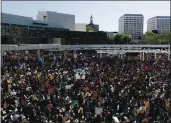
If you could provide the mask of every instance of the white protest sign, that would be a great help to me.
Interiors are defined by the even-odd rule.
[[[103,108],[96,107],[95,110],[96,115],[101,114],[103,112]]]
[[[112,117],[115,123],[120,123],[118,118],[114,116]]]
[[[85,70],[80,68],[81,69],[74,69],[75,74],[75,78],[78,80],[79,79],[85,79]]]
[[[9,93],[13,96],[16,96],[17,92],[11,92]]]
[[[75,77],[77,80],[80,79],[80,75],[79,74],[75,74]]]
[[[69,71],[64,71],[63,74],[67,74],[68,72]]]
[[[72,85],[66,85],[65,88],[67,90],[71,89]]]
[[[80,74],[75,74],[75,78],[78,80],[79,79],[85,79],[85,74],[79,75]]]

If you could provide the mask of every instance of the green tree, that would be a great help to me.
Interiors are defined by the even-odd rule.
[[[93,28],[88,25],[86,25],[86,31],[89,32],[94,32]]]
[[[122,39],[123,44],[129,44],[132,38],[130,35],[126,34],[122,34],[121,41]]]
[[[171,38],[171,33],[168,31],[166,31],[161,34],[156,34],[152,32],[147,32],[143,35],[142,39],[143,38],[144,43],[151,44],[168,44],[170,42],[171,44],[170,36]]]
[[[167,31],[166,31],[162,33],[161,36],[161,40],[162,44],[166,44],[171,43],[171,32]]]
[[[108,35],[108,39],[111,41],[114,41],[115,36],[112,34],[110,35]]]
[[[127,34],[123,34],[119,33],[115,35],[114,40],[115,44],[129,44],[132,39],[130,35]]]
[[[142,36],[144,43],[151,44],[160,44],[162,41],[161,36],[158,34],[156,34],[152,32],[147,32]]]
[[[106,43],[109,44],[114,44],[114,40],[115,36],[112,34],[111,34],[107,35],[107,37],[108,39]]]
[[[117,33],[115,36],[114,41],[115,44],[121,44],[122,40],[121,42],[122,38],[122,34],[121,33]]]

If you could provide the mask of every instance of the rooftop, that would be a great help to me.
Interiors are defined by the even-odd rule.
[[[120,17],[121,18],[125,16],[144,16],[141,14],[125,14]]]
[[[144,16],[141,14],[125,14],[122,16]]]
[[[171,17],[171,16],[157,16],[153,17],[148,19],[148,20],[156,18],[158,18],[163,19],[161,18],[165,19],[164,18],[170,19]]]

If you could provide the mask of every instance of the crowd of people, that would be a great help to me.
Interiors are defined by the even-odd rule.
[[[3,55],[3,66],[1,69],[1,117],[2,123],[18,123],[22,122],[27,123],[171,123],[171,75],[170,71],[171,67],[171,62],[166,59],[161,58],[157,60],[151,59],[146,59],[143,61],[137,58],[125,56],[121,59],[116,56],[111,56],[105,55],[101,57],[95,52],[77,52],[77,56],[70,52],[47,52],[42,51],[40,57],[37,56],[36,52],[32,51],[20,52],[14,51],[16,52],[5,52]]]

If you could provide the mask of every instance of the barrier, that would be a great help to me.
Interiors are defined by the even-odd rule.
[[[6,51],[10,51],[27,50],[58,50],[62,51],[71,50],[104,50],[112,50],[114,52],[133,52],[146,53],[144,52],[159,53],[167,53],[169,57],[168,58],[170,61],[170,45],[137,45],[68,45],[50,44],[22,44],[20,45],[1,45],[1,53],[5,52]]]
[[[64,50],[84,50],[101,49],[120,49],[124,50],[128,49],[132,50],[133,49],[138,49],[140,50],[144,48],[147,49],[145,48],[150,48],[161,49],[165,48],[166,49],[170,49],[170,45],[66,45],[50,44],[27,44],[23,45],[19,45],[21,46],[15,45],[1,45],[1,50],[4,51],[22,50],[28,50],[43,49],[41,50],[45,49],[49,49]]]

